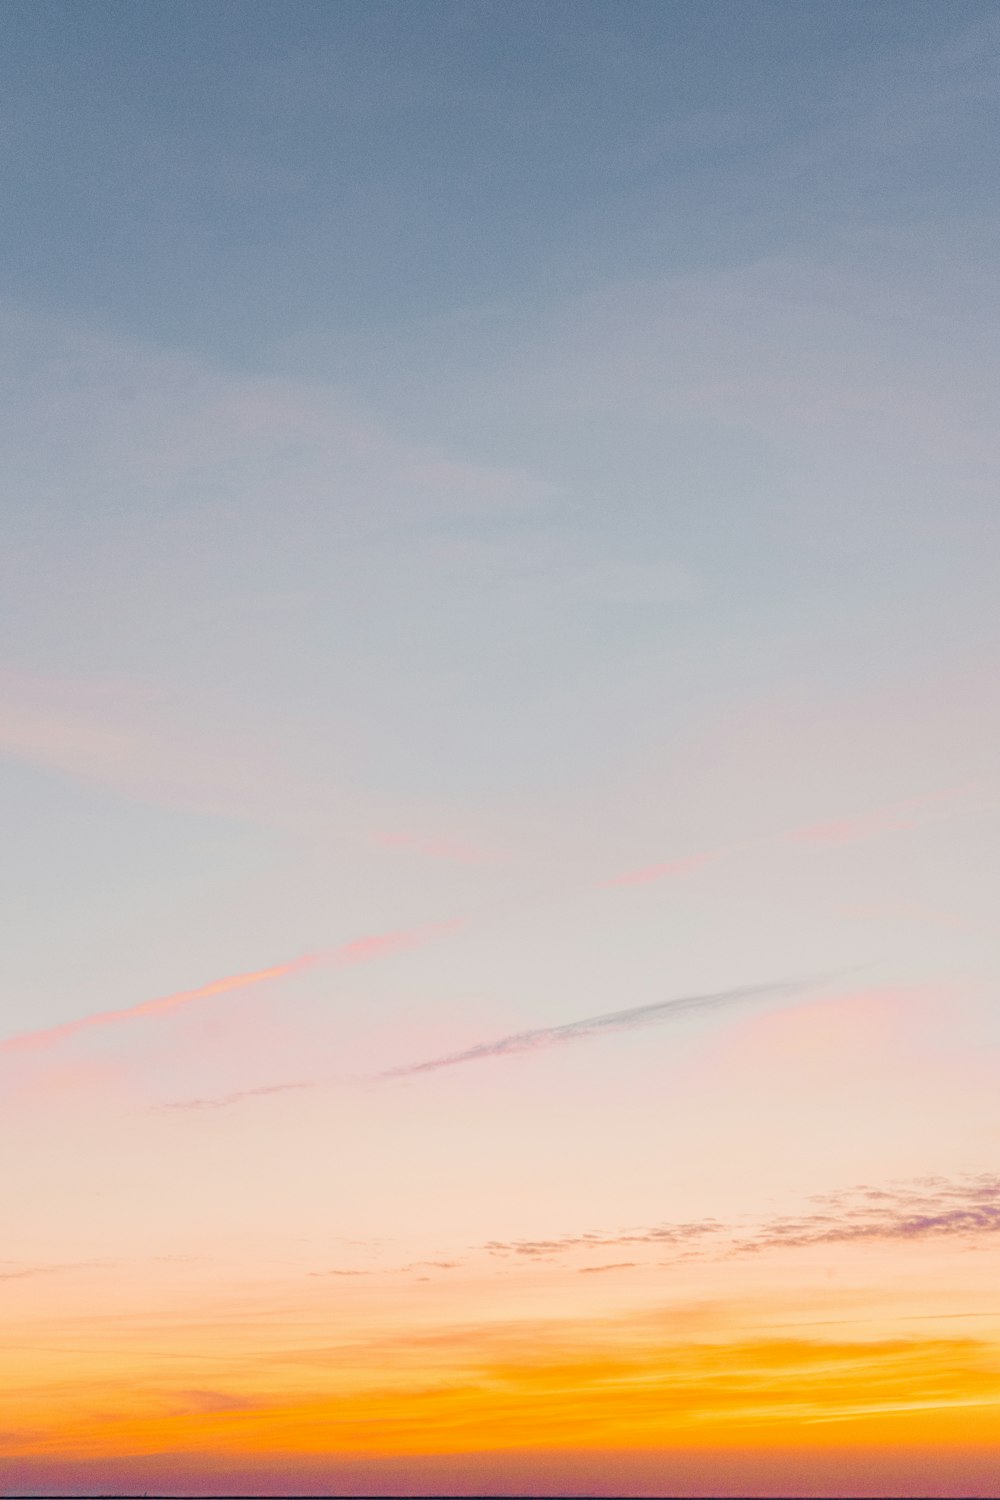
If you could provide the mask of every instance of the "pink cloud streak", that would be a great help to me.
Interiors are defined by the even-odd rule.
[[[445,836],[423,836],[399,832],[382,832],[373,835],[373,842],[384,849],[403,849],[430,858],[464,864],[478,864],[492,862],[494,856],[476,846]]]
[[[0,1053],[28,1050],[46,1047],[89,1029],[171,1012],[204,999],[291,976],[322,964],[344,967],[412,948],[460,925],[456,921],[361,937],[329,950],[301,955],[291,960],[264,968],[227,976],[195,988],[179,991],[122,1008],[94,1013],[52,1026],[18,1034],[0,1041]]]
[[[892,832],[910,831],[917,828],[937,811],[980,789],[982,783],[972,782],[891,803],[864,814],[815,823],[791,830],[786,836],[791,840],[829,846],[841,845]]]
[[[607,886],[619,886],[648,884],[673,875],[684,875],[698,870],[720,858],[722,851],[709,851],[661,863],[654,864],[629,871],[603,882]]]
[[[883,805],[861,814],[815,822],[728,846],[634,869],[600,882],[605,887],[639,886],[653,883],[665,878],[694,873],[728,854],[773,844],[808,844],[818,848],[836,847],[889,833],[915,830],[936,816],[942,815],[971,795],[990,787],[987,781],[974,781]]]

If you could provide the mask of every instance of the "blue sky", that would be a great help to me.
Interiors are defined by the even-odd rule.
[[[681,4],[338,4],[176,3],[82,7],[41,2],[10,6],[3,63],[7,121],[5,257],[11,290],[171,345],[194,346],[237,364],[259,365],[292,332],[358,335],[511,299],[528,314],[542,301],[584,290],[608,278],[748,263],[761,255],[807,249],[854,230],[982,214],[982,171],[990,161],[989,77],[995,57],[992,6],[966,3],[812,6],[795,3]]]
[[[108,799],[95,818],[112,867],[105,922],[141,892],[197,905],[209,872],[297,863],[302,828],[322,829],[315,858],[339,891],[357,880],[335,843],[427,827],[473,845],[526,846],[527,868],[682,855],[740,832],[875,806],[988,774],[993,754],[979,736],[995,635],[992,386],[989,130],[998,28],[988,5],[429,5],[14,5],[10,11],[5,319],[8,570],[2,607],[19,747],[13,804],[59,823],[66,798]],[[753,771],[723,816],[709,774],[671,762],[771,704],[796,719],[780,763]],[[836,761],[795,739],[818,711],[864,718],[880,697],[899,722],[873,749]],[[918,682],[969,693],[951,745],[903,729]],[[44,929],[60,874],[42,853],[25,933]],[[66,858],[87,865],[88,842],[70,838]],[[372,872],[374,905],[389,876]]]

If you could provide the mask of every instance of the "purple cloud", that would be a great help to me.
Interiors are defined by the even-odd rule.
[[[878,1189],[863,1184],[843,1192],[812,1197],[816,1210],[793,1216],[777,1216],[750,1227],[712,1219],[604,1232],[589,1232],[536,1240],[488,1241],[482,1248],[492,1255],[547,1259],[573,1252],[646,1245],[676,1249],[680,1254],[705,1256],[757,1254],[771,1250],[857,1242],[907,1242],[947,1236],[974,1238],[1000,1233],[1000,1174],[983,1173],[954,1179],[926,1178]]]

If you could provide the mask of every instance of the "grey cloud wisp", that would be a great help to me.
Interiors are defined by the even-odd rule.
[[[384,1071],[377,1076],[382,1079],[412,1076],[479,1060],[533,1051],[610,1032],[622,1031],[666,1022],[687,1014],[731,1007],[745,1001],[793,994],[810,987],[816,981],[784,981],[676,998],[588,1017],[559,1026],[523,1031],[453,1053]]]
[[[539,1050],[559,1044],[668,1022],[691,1014],[731,1008],[746,1002],[797,995],[834,976],[828,975],[801,980],[774,982],[688,996],[682,996],[584,1018],[558,1026],[533,1029],[512,1034],[459,1051],[385,1070],[354,1081],[365,1084],[419,1075],[467,1063]],[[322,1079],[306,1079],[256,1087],[219,1096],[171,1101],[157,1107],[162,1110],[204,1111],[231,1106],[261,1096],[321,1087]]]
[[[293,1091],[298,1091],[315,1087],[313,1080],[287,1082],[250,1088],[229,1093],[225,1095],[169,1101],[156,1107],[162,1110],[204,1110],[221,1108],[236,1104],[248,1099]]]

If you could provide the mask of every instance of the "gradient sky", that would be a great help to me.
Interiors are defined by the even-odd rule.
[[[0,1087],[0,1493],[141,1491],[1000,1495],[1000,971],[996,911],[1000,858],[998,158],[1000,11],[978,0],[544,0],[6,0],[0,56],[0,796],[3,812]]]

